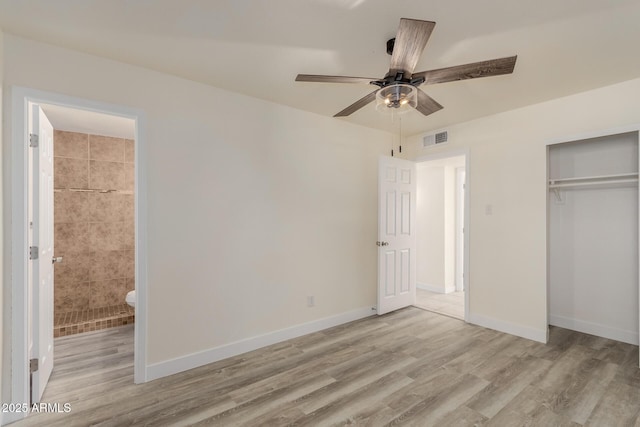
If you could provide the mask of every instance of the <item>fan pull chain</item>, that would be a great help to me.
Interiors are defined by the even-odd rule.
[[[392,132],[390,137],[391,147],[391,156],[394,157],[394,136]],[[393,124],[395,120],[395,116],[394,111],[391,111],[391,118],[392,124]]]
[[[399,153],[402,153],[402,126],[401,117],[398,118],[399,124]]]

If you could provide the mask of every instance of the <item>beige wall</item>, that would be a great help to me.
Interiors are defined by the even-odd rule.
[[[417,158],[425,155],[465,149],[469,150],[469,174],[467,178],[470,201],[470,274],[470,319],[475,322],[533,338],[544,339],[547,327],[547,299],[546,144],[552,141],[640,122],[640,78],[623,83],[495,115],[449,127],[450,143],[446,146],[423,150],[417,136],[405,151],[409,158]],[[493,214],[487,213],[489,207]]]
[[[445,254],[444,250],[445,230],[445,214],[444,210],[445,188],[444,166],[422,167],[418,164],[417,175],[417,207],[416,211],[417,221],[416,274],[417,284],[430,290],[445,293]]]
[[[146,122],[145,146],[148,216],[146,220],[148,239],[148,364],[158,363],[299,324],[375,305],[376,299],[377,169],[378,156],[388,150],[388,134],[143,69],[7,35],[5,41],[5,83],[136,108],[144,111]],[[315,295],[316,307],[307,308],[307,295]],[[39,70],[42,63],[47,63],[46,73]]]
[[[81,133],[56,130],[54,134],[54,208],[54,228],[55,256],[63,256],[63,262],[55,265],[54,313],[56,317],[69,312],[123,305],[127,292],[134,289],[134,140]],[[97,191],[76,191],[90,189]]]
[[[456,236],[455,232],[456,218],[456,208],[455,167],[447,164],[444,168],[444,201],[443,205],[444,213],[444,239],[443,243],[444,259],[444,288],[445,292],[453,292],[455,289],[455,242]]]

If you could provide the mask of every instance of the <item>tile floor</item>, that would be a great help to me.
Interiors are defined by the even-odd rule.
[[[118,305],[110,306],[93,309],[88,309],[56,314],[54,317],[54,338],[86,332],[126,325],[134,323],[135,313],[135,309],[126,304],[120,304]]]
[[[422,309],[464,320],[464,291],[443,294],[420,289],[416,289],[416,302],[415,306]]]

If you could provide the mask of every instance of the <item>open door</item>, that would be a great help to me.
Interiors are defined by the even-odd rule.
[[[53,127],[42,110],[38,105],[32,105],[32,119],[30,125],[30,144],[32,152],[32,189],[30,203],[32,203],[32,241],[30,251],[32,273],[31,300],[31,340],[30,344],[31,399],[34,404],[40,401],[53,369],[53,260],[54,252],[53,203]]]
[[[416,199],[416,166],[414,162],[397,158],[382,156],[379,161],[378,212],[378,285],[378,301],[377,310],[378,314],[384,314],[414,304],[416,296],[415,292],[416,278],[416,248],[415,225]]]

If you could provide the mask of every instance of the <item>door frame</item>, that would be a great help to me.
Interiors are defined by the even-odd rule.
[[[136,287],[134,363],[134,383],[146,383],[148,376],[146,370],[147,324],[147,216],[145,167],[147,154],[145,148],[146,135],[145,116],[141,110],[22,87],[11,86],[10,134],[11,242],[11,393],[10,403],[21,404],[29,401],[28,334],[28,294],[26,285],[28,278],[28,210],[28,176],[30,172],[28,164],[28,103],[50,104],[129,118],[135,121],[134,158],[135,188],[135,279]],[[9,419],[3,422],[10,422],[23,418],[27,414],[21,413],[9,413]]]
[[[469,213],[470,209],[469,198],[471,185],[469,181],[470,161],[469,149],[452,149],[433,154],[420,156],[415,159],[416,164],[421,163],[455,157],[463,156],[465,159],[465,181],[464,202],[463,221],[465,233],[464,234],[463,277],[464,291],[464,321],[469,322],[470,292],[470,276],[469,272],[470,260],[470,217]]]

